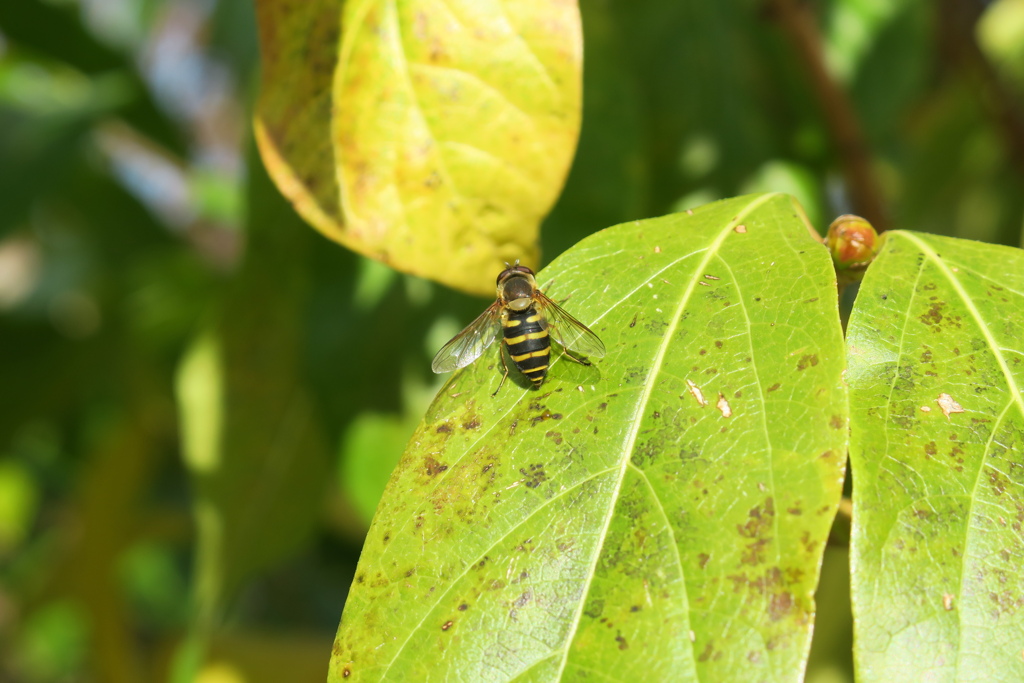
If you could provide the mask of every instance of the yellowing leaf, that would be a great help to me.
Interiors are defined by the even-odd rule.
[[[341,0],[255,0],[260,33],[261,65],[261,90],[254,122],[255,134],[264,165],[282,194],[290,200],[303,218],[327,236],[353,249],[342,224],[333,152],[330,144],[331,89],[340,31]]]
[[[345,5],[344,34],[334,87],[333,139],[344,212],[342,243],[405,271],[432,278],[470,292],[487,293],[503,262],[519,259],[536,266],[538,225],[554,203],[568,171],[580,127],[582,46],[579,12],[575,2],[536,0],[503,3],[492,0],[453,0],[449,2],[358,0]]]

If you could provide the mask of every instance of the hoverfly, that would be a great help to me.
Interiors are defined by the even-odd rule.
[[[605,347],[596,335],[547,296],[538,288],[533,270],[519,264],[518,260],[500,273],[496,281],[497,300],[471,323],[440,349],[431,363],[434,373],[444,373],[466,366],[478,358],[497,338],[499,331],[503,331],[503,342],[515,366],[538,388],[544,381],[548,368],[552,336],[563,348],[565,356],[578,363],[590,366],[589,360],[574,356],[570,351],[575,351],[585,356],[599,358],[605,356]],[[497,394],[510,372],[503,353],[499,353],[505,371],[502,379],[492,396]]]

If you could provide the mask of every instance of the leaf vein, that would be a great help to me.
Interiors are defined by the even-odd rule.
[[[577,489],[607,473],[615,471],[616,467],[611,467],[590,474],[571,486],[559,492],[539,505],[531,512],[520,519],[470,562],[466,562],[465,567],[459,574],[448,581],[448,587],[436,597],[429,609],[424,610],[423,616],[398,648],[382,674],[381,679],[386,678],[387,673],[411,640],[414,634],[422,628],[427,618],[440,603],[482,558],[545,508]]]

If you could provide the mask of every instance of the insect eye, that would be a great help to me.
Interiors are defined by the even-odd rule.
[[[517,259],[515,263],[510,265],[506,261],[507,268],[499,274],[496,280],[496,285],[500,285],[509,278],[512,274],[519,274],[534,275],[534,271],[527,267],[519,265],[519,260]]]

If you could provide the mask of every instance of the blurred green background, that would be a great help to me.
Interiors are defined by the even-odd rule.
[[[325,678],[332,642],[366,529],[385,481],[439,382],[428,370],[431,353],[487,305],[350,254],[302,224],[269,181],[254,150],[249,123],[259,62],[252,0],[13,0],[0,2],[0,681],[319,681]],[[878,224],[1022,246],[1024,224],[1024,0],[836,0],[796,5],[788,0],[584,0],[585,104],[581,145],[563,196],[543,228],[546,261],[594,230],[750,191],[779,190],[796,194],[819,229],[840,212],[863,212]],[[827,552],[810,680],[850,680],[849,617],[842,543]]]

